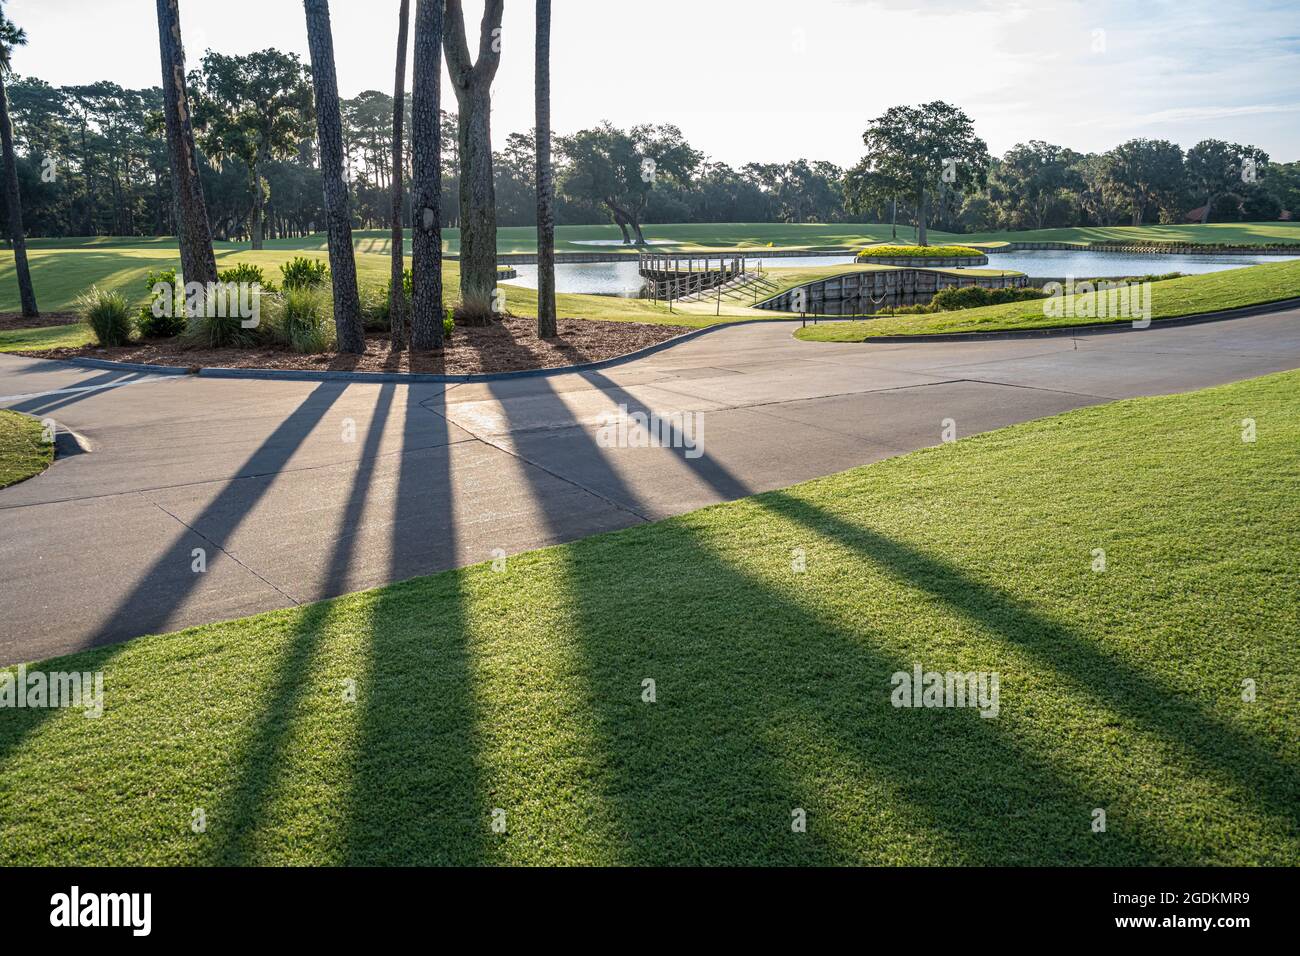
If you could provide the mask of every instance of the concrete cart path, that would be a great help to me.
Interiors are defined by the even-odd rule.
[[[623,527],[829,474],[940,442],[944,419],[953,419],[959,437],[1087,405],[1135,396],[1184,391],[1300,366],[1300,309],[1229,321],[1090,336],[952,343],[832,344],[797,342],[787,321],[726,328],[606,371],[455,385],[355,384],[222,379],[82,369],[40,360],[0,355],[0,405],[55,420],[81,443],[45,474],[0,493],[0,664],[35,660],[91,646],[301,603]],[[600,420],[623,405],[631,413],[652,411],[675,426],[664,437],[685,440],[703,428],[698,452],[686,447],[603,447]]]

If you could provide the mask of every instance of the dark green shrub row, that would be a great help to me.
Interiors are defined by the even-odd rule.
[[[866,247],[858,252],[859,256],[878,258],[936,258],[977,257],[985,254],[971,247],[952,245],[942,246],[888,245]]]
[[[1044,298],[1045,294],[1042,289],[1030,287],[987,288],[978,286],[944,288],[936,293],[929,304],[931,311],[951,311],[1012,302],[1016,302]]]

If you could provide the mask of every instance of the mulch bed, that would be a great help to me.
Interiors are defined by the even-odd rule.
[[[20,329],[39,328],[77,323],[79,319],[75,313],[54,312],[52,313],[42,313],[38,318],[28,318],[19,313],[0,313],[0,331]]]
[[[487,327],[458,326],[443,352],[421,353],[393,352],[388,335],[368,334],[364,355],[329,353],[303,355],[284,349],[265,347],[249,349],[185,349],[173,340],[152,340],[124,347],[104,348],[93,346],[21,352],[27,356],[59,359],[85,357],[132,363],[166,365],[193,368],[204,367],[472,374],[568,366],[614,358],[674,338],[689,330],[680,327],[624,322],[559,319],[557,339],[543,340],[536,335],[536,319],[508,317]]]

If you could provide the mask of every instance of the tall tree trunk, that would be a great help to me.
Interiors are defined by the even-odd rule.
[[[251,182],[253,191],[253,202],[251,214],[251,250],[260,250],[264,248],[263,222],[264,208],[264,200],[260,173],[261,169],[260,159],[255,159],[250,171]]]
[[[1201,217],[1200,221],[1203,225],[1208,223],[1210,218],[1211,208],[1214,198],[1212,194],[1207,196],[1207,198]]]
[[[536,151],[537,225],[538,247],[538,334],[541,339],[557,336],[555,285],[555,254],[554,187],[551,152],[550,63],[551,0],[536,0],[536,74],[535,79],[536,125],[535,139]]]
[[[343,151],[340,106],[338,97],[328,0],[304,0],[315,95],[319,148],[328,231],[328,243],[338,350],[358,354],[365,352],[365,343],[357,285],[347,189],[343,174]]]
[[[19,288],[22,313],[25,317],[37,317],[39,314],[27,257],[16,156],[13,143],[13,134],[4,79],[0,74],[0,140],[5,168],[5,183],[9,222]]]
[[[414,43],[414,64],[412,112],[413,174],[412,180],[413,294],[411,325],[411,349],[423,351],[441,349],[443,345],[443,311],[441,209],[441,164],[442,136],[440,112],[441,50],[443,38],[443,0],[417,0]]]
[[[918,235],[918,245],[923,246],[928,246],[927,233],[927,226],[926,222],[928,209],[927,193],[924,182],[920,187],[920,193],[917,213]]]
[[[607,201],[607,205],[610,209],[615,223],[621,230],[624,245],[632,245],[632,239],[627,227],[627,218],[618,207]]]
[[[471,64],[461,0],[447,0],[444,42],[449,74],[458,103],[460,162],[461,294],[463,314],[471,321],[490,321],[490,301],[497,285],[496,210],[490,128],[491,86],[499,64],[503,0],[486,0],[481,25],[477,60]]]
[[[400,349],[406,341],[405,326],[406,301],[404,290],[404,238],[402,221],[403,201],[403,135],[406,61],[409,14],[409,0],[401,0],[399,11],[399,25],[395,77],[392,152],[391,189],[391,271],[389,304],[392,349]]]
[[[897,198],[893,197],[891,204],[891,232],[893,241],[897,241]]]
[[[486,322],[490,317],[490,299],[496,287],[496,205],[490,141],[490,94],[488,89],[476,83],[464,92],[457,88],[460,109],[458,133],[463,171],[459,184],[461,297],[464,317],[472,322]]]

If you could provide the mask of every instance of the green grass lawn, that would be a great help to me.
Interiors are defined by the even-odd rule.
[[[1063,311],[1073,310],[1074,315],[1049,315],[1045,310],[1045,300],[1033,300],[948,312],[875,318],[861,321],[823,323],[796,331],[796,337],[808,341],[857,342],[876,336],[987,332],[1131,322],[1125,317],[1096,318],[1084,313],[1096,313],[1096,293],[1066,297]],[[1153,321],[1300,297],[1300,260],[1293,260],[1156,282],[1151,285],[1151,309]]]
[[[98,720],[74,711],[0,710],[0,863],[1003,864],[1300,864],[1300,721],[1296,657],[1300,476],[1300,373],[1287,373],[1182,396],[1121,402],[1029,423],[670,520],[510,558],[503,573],[481,565],[299,608],[132,642],[46,663],[48,670],[104,671],[105,712]],[[892,674],[924,669],[998,673],[1001,711],[991,720],[970,709],[894,709]],[[807,833],[791,832],[794,809],[807,811]],[[1257,442],[1242,441],[1244,418],[1256,421]],[[493,810],[504,810],[507,833],[492,831]],[[1093,832],[1094,809],[1106,810],[1106,832]],[[643,702],[643,680],[655,680],[655,703]],[[1106,570],[1094,571],[1094,548],[1106,550]],[[1255,681],[1256,700],[1242,700],[1244,679]],[[190,826],[201,807],[206,831]]]
[[[1230,223],[1098,227],[1073,227],[1052,229],[961,234],[957,239],[961,242],[1076,242],[1083,243],[1107,241],[1253,244],[1300,243],[1300,222],[1261,222],[1257,223]],[[950,239],[953,235],[930,232],[931,237],[938,235]]]
[[[10,411],[0,410],[0,489],[27,479],[45,470],[53,460],[53,445],[44,440],[42,424],[39,420]]]
[[[80,324],[72,324],[30,329],[0,330],[0,353],[11,352],[34,351],[58,348],[74,348],[93,343],[94,339],[88,328]]]

